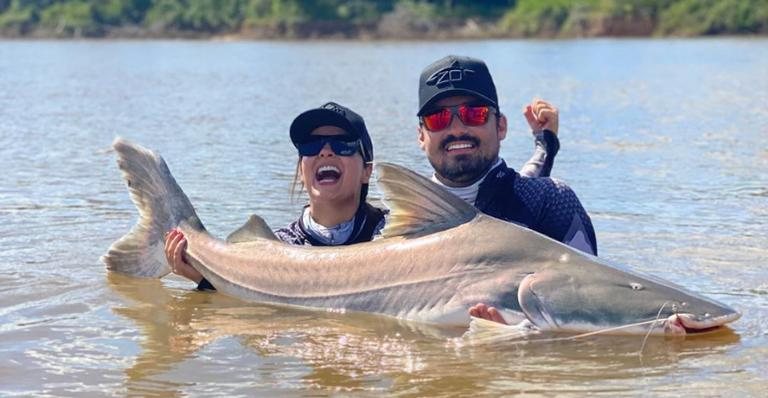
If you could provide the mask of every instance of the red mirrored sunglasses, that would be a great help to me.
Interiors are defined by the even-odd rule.
[[[458,116],[462,123],[467,126],[480,126],[485,124],[488,120],[492,107],[488,105],[471,105],[464,104],[454,106],[441,108],[431,113],[425,115],[421,117],[422,122],[429,131],[435,132],[443,130],[449,126],[454,115]]]

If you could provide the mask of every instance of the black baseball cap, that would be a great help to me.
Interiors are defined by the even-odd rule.
[[[311,136],[312,131],[319,127],[328,125],[338,127],[344,130],[350,136],[360,139],[362,143],[363,153],[361,154],[365,162],[369,162],[373,161],[373,148],[371,139],[362,117],[350,109],[338,104],[334,102],[329,102],[317,108],[312,109],[302,113],[294,119],[290,127],[290,136],[294,146],[298,149],[299,144],[313,140],[316,138]]]
[[[477,97],[498,109],[498,98],[494,83],[486,64],[481,60],[464,56],[449,55],[427,66],[421,73],[419,84],[419,110],[417,116],[422,116],[437,101],[443,98],[456,95],[469,95]]]

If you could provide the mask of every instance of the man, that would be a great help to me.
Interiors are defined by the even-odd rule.
[[[596,237],[589,217],[574,192],[562,182],[548,178],[528,178],[509,168],[499,156],[500,142],[506,137],[507,119],[500,111],[495,85],[487,67],[483,61],[469,57],[447,56],[426,67],[421,75],[419,85],[419,115],[418,141],[434,169],[433,180],[485,213],[495,217],[527,227],[584,252],[597,255]],[[558,129],[558,110],[545,101],[537,100],[522,110],[538,141],[555,142]],[[505,323],[496,308],[479,304],[470,309],[470,315]],[[548,175],[553,157],[548,159],[542,175]]]

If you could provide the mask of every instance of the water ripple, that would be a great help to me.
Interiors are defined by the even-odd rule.
[[[0,170],[0,316],[1,396],[359,395],[456,396],[525,394],[539,396],[625,395],[678,396],[680,387],[713,395],[760,396],[765,387],[768,334],[768,234],[768,153],[763,126],[768,125],[768,101],[768,78],[764,39],[710,39],[702,40],[604,40],[371,43],[335,42],[300,43],[142,42],[0,42]],[[247,304],[218,295],[192,291],[191,284],[174,277],[160,282],[108,276],[98,257],[135,223],[137,215],[116,166],[110,144],[119,135],[160,152],[210,230],[222,237],[256,212],[277,228],[294,220],[306,198],[288,201],[297,155],[287,136],[293,115],[333,99],[363,113],[376,146],[376,159],[404,164],[427,176],[432,171],[417,142],[415,77],[437,54],[464,53],[488,60],[510,125],[500,153],[516,169],[529,158],[533,145],[527,126],[516,110],[537,95],[551,100],[561,109],[561,148],[552,175],[569,183],[593,217],[602,257],[679,283],[733,305],[745,314],[730,333],[686,340],[651,339],[641,354],[639,338],[602,337],[569,343],[521,346],[507,341],[494,346],[460,347],[450,344],[462,331],[442,330],[358,314],[329,314]],[[374,185],[370,198],[382,197]]]

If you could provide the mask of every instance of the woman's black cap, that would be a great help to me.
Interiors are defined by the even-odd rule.
[[[349,135],[361,140],[363,150],[362,157],[365,162],[369,162],[373,161],[373,147],[371,139],[362,117],[350,109],[333,102],[329,102],[317,108],[312,109],[302,113],[294,119],[290,127],[290,136],[294,145],[298,148],[298,144],[312,140],[311,135],[312,131],[321,126],[329,125],[338,127],[342,129]]]

